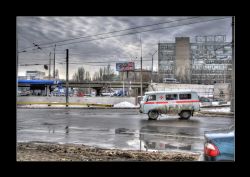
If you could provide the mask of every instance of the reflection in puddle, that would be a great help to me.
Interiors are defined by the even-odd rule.
[[[145,145],[144,144],[144,149],[145,147],[147,151],[148,149],[155,150],[184,150],[191,151],[191,146],[192,148],[191,144],[178,143],[162,142],[154,142],[144,141]]]
[[[203,141],[204,137],[202,136],[201,135],[200,131],[204,131],[199,129],[195,129],[191,126],[186,126],[172,127],[159,125],[159,126],[146,125],[146,126],[141,127],[139,134],[139,139],[144,145],[145,146],[140,146],[140,150],[153,151],[167,151],[171,150],[178,151],[186,151],[199,152],[203,151]],[[144,147],[146,149],[141,149],[141,147],[143,148]]]
[[[146,151],[150,150],[163,151],[171,150],[190,151],[202,151],[203,138],[199,137],[192,136],[185,134],[183,136],[183,133],[177,134],[177,131],[174,131],[174,134],[172,134],[166,133],[169,131],[159,132],[145,131],[145,129],[141,129],[140,134],[140,138],[139,138],[142,143],[144,143],[144,147]]]
[[[67,125],[65,128],[65,133],[68,134],[69,132],[69,127]]]
[[[118,128],[116,129],[115,130],[115,134],[123,134],[134,135],[135,134],[135,130],[132,130],[124,128]]]

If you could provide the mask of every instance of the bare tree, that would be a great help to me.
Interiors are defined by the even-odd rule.
[[[93,80],[105,81],[109,81],[113,79],[115,77],[114,70],[111,69],[110,65],[109,65],[106,67],[101,68],[100,67],[99,72],[95,72],[94,75]]]
[[[103,80],[103,69],[101,67],[99,70],[99,78],[100,76],[99,80]]]
[[[90,81],[91,79],[89,71],[88,72],[87,70],[85,76],[86,74],[85,79],[85,80]]]
[[[84,67],[79,67],[81,68],[78,68],[77,72],[74,74],[72,79],[77,82],[81,82],[86,80],[85,71]]]
[[[55,71],[55,78],[58,79],[59,79],[59,70],[57,68]]]
[[[99,81],[100,77],[99,72],[95,72],[94,75],[93,80],[97,81],[98,79]]]

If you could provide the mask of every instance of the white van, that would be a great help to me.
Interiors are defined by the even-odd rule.
[[[200,110],[199,98],[196,92],[189,90],[180,90],[172,91],[174,90],[170,91],[158,91],[146,92],[145,95],[140,103],[140,113],[148,114],[149,121],[150,120],[155,120],[158,118],[159,114],[177,114],[179,115],[181,119],[189,119],[192,114],[193,117],[193,113]]]
[[[173,83],[171,84],[176,83],[176,84],[180,82],[177,82],[177,80],[172,78],[163,78],[163,83],[171,83],[169,84]]]

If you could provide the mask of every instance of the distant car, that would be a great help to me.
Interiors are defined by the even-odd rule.
[[[28,96],[32,93],[28,90],[24,91],[18,91],[18,95],[21,96]]]
[[[114,96],[114,93],[110,92],[112,93],[103,93],[105,92],[101,93],[101,96]]]
[[[235,147],[235,134],[234,125],[226,129],[215,130],[211,131],[206,131],[204,134],[205,139],[204,146],[204,160],[207,161],[234,161]]]
[[[79,97],[84,97],[86,95],[82,92],[80,91],[76,93],[76,96]]]
[[[213,100],[211,98],[203,97],[199,97],[199,101],[202,102],[212,102]]]
[[[116,90],[113,94],[112,96],[126,96],[126,91],[123,92],[123,90]]]
[[[163,78],[163,83],[177,84],[179,83],[176,79],[170,78]]]
[[[227,104],[227,102],[222,99],[218,98],[214,98],[204,97],[199,97],[199,99],[201,103],[202,106],[206,106],[217,105]]]
[[[222,99],[218,98],[214,98],[213,101],[214,102],[218,102],[219,105],[223,104],[227,104],[227,102]]]
[[[52,91],[50,95],[53,96],[64,96],[67,94],[64,92]],[[69,92],[68,94],[70,97],[74,95],[73,92]]]

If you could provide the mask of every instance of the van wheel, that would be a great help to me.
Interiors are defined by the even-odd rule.
[[[159,112],[154,110],[155,111],[149,111],[148,114],[149,120],[156,120],[158,118],[159,114]]]
[[[191,111],[183,111],[178,115],[180,115],[180,119],[189,119],[191,115]]]

